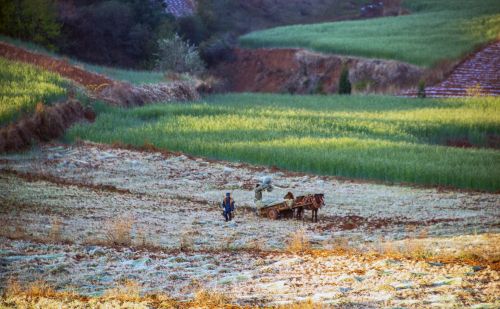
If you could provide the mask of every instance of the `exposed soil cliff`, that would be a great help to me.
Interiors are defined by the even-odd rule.
[[[396,61],[368,59],[334,55],[326,55],[299,49],[258,49],[254,50],[236,49],[234,53],[234,61],[224,63],[217,68],[217,73],[228,81],[228,86],[231,91],[244,92],[287,92],[300,94],[315,93],[335,93],[338,89],[338,81],[343,67],[347,66],[349,70],[349,78],[353,86],[354,92],[367,92],[395,93],[400,89],[414,86],[424,74],[424,70],[416,66]]]

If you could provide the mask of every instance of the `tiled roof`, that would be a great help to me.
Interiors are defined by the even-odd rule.
[[[192,0],[164,0],[167,8],[167,11],[173,15],[177,17],[192,15],[194,11],[195,7],[194,1]]]

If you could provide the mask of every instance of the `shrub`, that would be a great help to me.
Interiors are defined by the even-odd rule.
[[[160,39],[158,42],[159,51],[156,66],[157,69],[161,71],[173,71],[179,73],[201,73],[204,69],[204,64],[200,57],[199,53],[195,46],[188,43],[190,42],[183,41],[179,35],[175,34],[172,38],[166,39]]]
[[[349,80],[349,71],[347,67],[344,67],[342,70],[339,81],[339,88],[338,93],[341,94],[351,94],[352,86]]]
[[[420,98],[425,98],[426,96],[426,92],[425,87],[426,89],[425,81],[421,80],[418,85],[417,97],[418,96]]]

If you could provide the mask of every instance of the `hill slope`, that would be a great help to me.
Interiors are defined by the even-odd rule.
[[[450,75],[444,80],[438,84],[432,87],[426,88],[426,95],[430,97],[453,97],[477,95],[483,95],[500,96],[500,77],[498,73],[500,70],[500,41],[490,45],[466,59],[456,67]],[[405,95],[416,96],[418,91],[412,90],[405,93]]]
[[[403,4],[412,11],[411,15],[363,20],[280,27],[248,34],[240,38],[241,45],[248,48],[274,47],[278,48],[287,47],[306,48],[322,52],[354,55],[367,57],[399,60],[422,66],[431,66],[443,59],[456,59],[473,50],[476,46],[498,38],[500,31],[500,2],[493,0],[470,1],[464,0],[455,1],[449,0],[407,0]]]

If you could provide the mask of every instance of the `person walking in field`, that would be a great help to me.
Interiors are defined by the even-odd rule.
[[[225,219],[226,223],[227,222],[232,220],[232,213],[235,209],[235,203],[233,199],[231,197],[230,193],[228,192],[223,200],[221,204],[221,206],[223,210],[223,215]]]

